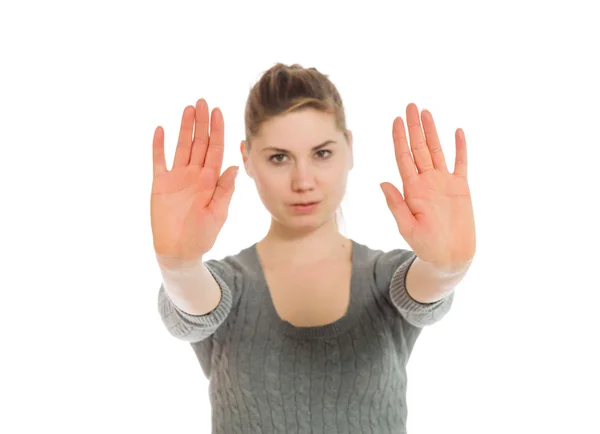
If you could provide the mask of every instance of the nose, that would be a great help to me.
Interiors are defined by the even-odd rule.
[[[314,174],[312,168],[310,164],[300,163],[296,164],[292,170],[292,187],[294,191],[299,191],[310,190],[314,188],[315,184]]]

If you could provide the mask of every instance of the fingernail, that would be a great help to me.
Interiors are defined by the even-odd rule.
[[[237,167],[235,173],[234,177],[237,178],[237,176],[239,172],[239,167]]]

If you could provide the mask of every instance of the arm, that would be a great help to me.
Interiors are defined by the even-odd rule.
[[[163,278],[163,284],[165,292],[177,307],[182,310],[191,315],[205,315],[214,310],[217,306],[221,298],[221,291],[218,284],[206,267],[201,257],[196,261],[183,265],[172,265],[167,263],[161,259],[158,260],[161,274]]]
[[[463,277],[476,252],[476,236],[474,214],[467,174],[467,148],[464,131],[457,129],[455,135],[456,149],[454,170],[452,174],[448,169],[433,119],[429,111],[423,110],[420,117],[418,107],[412,103],[407,106],[407,120],[410,139],[410,150],[402,117],[395,118],[393,126],[393,135],[396,160],[402,181],[403,193],[390,183],[380,183],[388,206],[396,222],[400,234],[414,252],[410,264],[401,264],[395,274],[391,290],[394,304],[415,325],[430,324],[448,310],[454,294],[453,289]]]
[[[454,291],[450,290],[450,280],[438,280],[435,276],[428,273],[428,269],[421,264],[419,259],[413,251],[404,249],[396,249],[379,255],[376,262],[376,278],[380,291],[384,291],[385,295],[403,318],[411,325],[421,328],[435,323],[442,319],[450,310],[454,297]],[[407,290],[410,285],[410,294]],[[436,286],[436,282],[442,286]]]
[[[223,279],[225,278],[223,264],[213,260],[206,262],[199,260],[184,267],[167,266],[159,261],[163,282],[158,293],[158,308],[161,319],[171,335],[183,341],[192,342],[202,341],[212,335],[225,320],[231,310],[233,302],[232,289]]]
[[[417,257],[408,270],[406,280],[406,289],[409,295],[416,301],[424,304],[433,303],[443,299],[449,295],[463,278],[466,274],[471,264],[471,261],[459,267],[444,270],[418,258]]]

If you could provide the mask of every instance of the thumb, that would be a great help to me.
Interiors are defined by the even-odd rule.
[[[211,206],[215,206],[217,208],[224,208],[228,207],[235,189],[235,180],[240,166],[230,166],[219,178],[211,202]]]
[[[384,194],[388,206],[397,224],[400,233],[405,239],[407,234],[411,233],[413,227],[415,222],[415,219],[399,190],[390,183],[385,182],[380,184],[380,187]]]

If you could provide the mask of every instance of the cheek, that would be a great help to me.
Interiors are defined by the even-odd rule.
[[[338,177],[332,183],[330,186],[330,189],[332,196],[335,196],[335,201],[342,201],[346,191],[347,185],[347,179],[348,173],[340,173]]]
[[[347,172],[343,170],[335,170],[330,173],[324,180],[326,179],[326,184],[330,190],[336,190],[344,189],[347,181]]]
[[[260,195],[263,200],[267,200],[274,199],[281,196],[281,190],[285,187],[285,183],[278,177],[267,171],[262,171],[254,177],[257,189]]]

